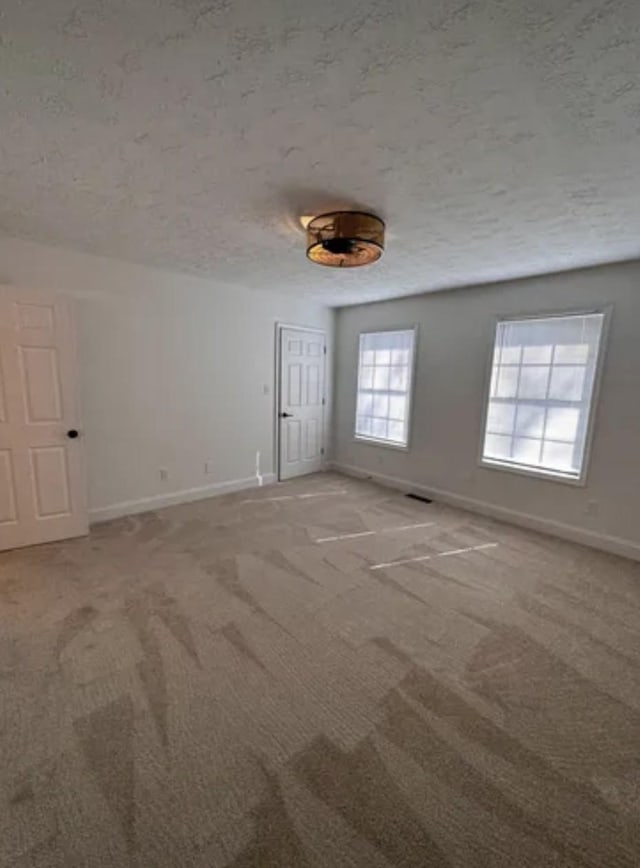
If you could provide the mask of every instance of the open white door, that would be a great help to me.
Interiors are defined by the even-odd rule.
[[[278,413],[279,433],[279,479],[285,479],[318,471],[323,468],[324,460],[325,355],[326,351],[326,341],[324,332],[283,326],[278,329],[280,334],[279,357],[280,361]]]
[[[84,470],[83,442],[80,436],[76,386],[76,368],[73,323],[70,302],[56,295],[0,287],[0,550],[30,545],[82,535],[88,531]]]

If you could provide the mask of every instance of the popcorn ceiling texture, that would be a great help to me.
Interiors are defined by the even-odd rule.
[[[237,285],[309,295],[332,304],[342,304],[637,257],[640,252],[640,82],[637,63],[640,11],[637,0],[292,0],[84,0],[4,0],[0,14],[0,121],[2,125],[0,233],[173,270],[194,272]],[[357,205],[378,211],[389,223],[388,251],[380,265],[349,274],[312,267],[304,258],[304,239],[296,227],[296,216],[338,205]]]

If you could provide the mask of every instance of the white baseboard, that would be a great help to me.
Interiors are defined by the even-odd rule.
[[[640,561],[640,544],[618,537],[604,534],[549,519],[536,516],[432,487],[416,484],[406,480],[369,471],[359,467],[332,462],[332,468],[347,475],[369,479],[382,485],[403,491],[424,495],[445,504],[460,508],[529,529],[545,533],[567,540],[635,560]]]
[[[216,483],[206,486],[188,489],[134,500],[126,501],[103,507],[94,508],[89,511],[90,524],[98,523],[121,517],[152,511],[174,505],[196,501],[247,489],[256,488],[261,484],[256,476],[248,478]],[[277,481],[276,474],[270,473],[262,476],[262,484],[267,485]]]

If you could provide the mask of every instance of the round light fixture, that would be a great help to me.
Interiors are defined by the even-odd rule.
[[[355,211],[339,211],[320,215],[310,220],[307,226],[307,257],[317,264],[333,267],[355,267],[362,266],[378,261],[384,250],[384,239],[385,223],[373,214]]]

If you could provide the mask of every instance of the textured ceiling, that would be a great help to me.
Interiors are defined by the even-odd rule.
[[[308,295],[331,304],[356,302],[640,256],[640,83],[638,60],[640,5],[637,0],[248,0],[4,0],[0,6],[0,233],[210,277],[232,284]],[[379,212],[389,223],[388,251],[380,264],[346,273],[307,264],[295,217],[336,205],[358,205]]]

